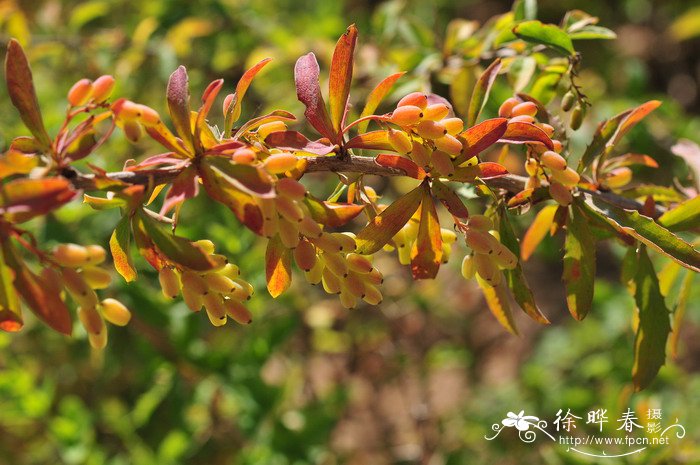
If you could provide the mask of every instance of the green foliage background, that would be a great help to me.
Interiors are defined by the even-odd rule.
[[[539,256],[525,266],[536,293],[553,324],[544,329],[518,314],[522,337],[510,337],[492,320],[476,286],[461,279],[456,259],[440,273],[438,281],[410,284],[407,271],[386,254],[377,265],[385,272],[387,297],[381,307],[344,311],[337,302],[297,279],[291,291],[274,302],[264,291],[263,244],[238,224],[229,212],[201,197],[185,205],[180,233],[192,238],[211,238],[242,270],[258,291],[249,305],[255,316],[253,325],[212,328],[202,315],[192,315],[181,302],[167,303],[159,294],[155,274],[140,266],[142,279],[128,286],[118,282],[110,289],[135,311],[129,327],[111,329],[109,347],[101,354],[92,352],[80,329],[73,340],[57,335],[30,318],[20,335],[0,334],[0,463],[27,464],[380,464],[566,464],[593,463],[542,440],[528,446],[508,432],[492,442],[483,439],[508,411],[522,411],[551,421],[560,407],[584,416],[589,409],[608,408],[613,435],[617,416],[631,406],[641,419],[647,408],[663,408],[665,425],[677,420],[687,428],[687,437],[624,459],[605,459],[604,464],[700,463],[700,361],[700,292],[693,288],[677,359],[668,363],[649,390],[633,395],[630,386],[633,332],[630,327],[633,304],[618,282],[621,248],[601,249],[595,309],[584,322],[575,322],[566,311],[561,275],[561,243],[547,238]],[[336,37],[353,21],[361,28],[355,100],[391,71],[410,70],[395,95],[416,89],[441,67],[440,44],[447,23],[456,16],[483,21],[510,8],[508,1],[367,1],[211,0],[205,1],[31,0],[0,2],[0,38],[19,37],[30,55],[43,112],[50,127],[60,124],[67,90],[76,79],[109,73],[118,78],[118,94],[163,110],[166,77],[180,63],[188,67],[195,96],[215,77],[225,77],[229,92],[243,70],[267,55],[276,59],[254,84],[243,109],[250,116],[281,107],[302,115],[293,87],[293,62],[303,53],[313,49],[326,69]],[[619,33],[616,43],[583,43],[583,84],[593,103],[593,114],[578,138],[583,145],[595,128],[592,122],[653,97],[666,102],[643,129],[629,136],[631,150],[656,156],[664,168],[648,175],[669,177],[682,165],[668,149],[680,137],[700,142],[698,38],[700,7],[688,1],[541,1],[539,18],[554,23],[570,8],[583,8]],[[34,227],[43,242],[106,243],[117,218],[110,212],[95,213],[75,202]],[[116,137],[92,162],[113,170],[152,148],[147,142],[135,147]],[[4,92],[0,93],[0,145],[24,131]],[[319,177],[312,189],[328,188]],[[448,92],[437,78],[433,88]]]

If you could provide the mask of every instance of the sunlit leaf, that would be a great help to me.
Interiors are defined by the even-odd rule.
[[[187,72],[184,66],[179,66],[170,76],[167,87],[167,101],[170,114],[177,134],[184,143],[186,148],[192,153],[194,149],[192,131],[190,120],[190,98],[188,78]]]
[[[465,167],[456,168],[454,173],[450,178],[451,180],[461,182],[473,182],[476,178],[487,179],[506,175],[508,172],[505,167],[497,163],[491,162],[483,162],[477,165]]]
[[[378,215],[373,218],[357,235],[356,240],[358,253],[367,254],[372,254],[376,252],[389,242],[394,235],[407,223],[418,208],[422,200],[424,187],[421,185],[397,199]]]
[[[270,62],[272,58],[267,58],[262,60],[245,72],[238,82],[232,103],[226,113],[225,118],[225,127],[228,133],[233,125],[240,117],[242,110],[242,101],[251,83],[254,78],[266,64]]]
[[[617,34],[613,31],[607,28],[599,26],[593,25],[588,25],[574,32],[569,32],[569,37],[573,40],[585,40],[598,39],[611,40],[617,38]]]
[[[455,159],[455,164],[458,165],[477,155],[484,150],[497,142],[502,137],[506,130],[508,124],[508,119],[504,118],[492,118],[484,121],[464,131],[457,136],[462,141],[463,147],[462,153]]]
[[[509,302],[509,298],[505,282],[501,281],[498,285],[494,287],[487,283],[477,274],[476,279],[482,291],[490,311],[501,325],[509,332],[517,335],[518,331],[516,325]]]
[[[614,147],[621,139],[628,132],[650,113],[660,106],[661,102],[657,100],[651,100],[631,110],[621,122],[613,136],[606,146],[610,147]]]
[[[659,284],[652,264],[644,247],[641,247],[638,254],[637,271],[634,279],[635,285],[635,299],[639,314],[639,321],[634,346],[634,361],[632,373],[635,389],[639,391],[647,387],[656,376],[660,368],[665,362],[665,352],[667,339],[671,330],[669,319],[669,312],[659,288]]]
[[[39,158],[32,154],[26,154],[16,150],[10,149],[4,154],[0,156],[0,180],[15,174],[27,174],[38,165]]]
[[[360,116],[362,118],[373,114],[378,107],[380,103],[387,95],[397,80],[405,74],[405,72],[399,72],[401,73],[396,73],[389,76],[383,80],[371,91],[366,100],[365,106]],[[369,123],[369,119],[358,124],[358,133],[365,133]]]
[[[591,142],[586,149],[579,163],[579,170],[584,169],[592,165],[592,164],[598,157],[602,155],[608,142],[613,136],[619,127],[621,122],[632,110],[628,110],[600,123],[598,126]]]
[[[292,279],[291,272],[291,250],[285,247],[282,243],[278,235],[276,235],[268,241],[265,257],[265,266],[267,286],[269,292],[272,297],[276,298],[289,288]]]
[[[566,286],[567,302],[570,313],[578,320],[582,320],[587,315],[591,308],[593,299],[596,264],[596,256],[595,252],[596,240],[590,229],[586,218],[579,206],[578,200],[571,205],[566,224],[567,229],[564,247],[565,251],[564,260],[564,269],[562,278]]]
[[[109,243],[111,253],[116,271],[124,278],[126,282],[131,282],[136,279],[137,273],[132,261],[130,250],[131,236],[131,222],[129,216],[125,216],[121,218],[111,236]]]
[[[554,148],[553,143],[550,137],[540,128],[534,124],[523,122],[513,122],[508,124],[505,132],[499,141],[513,144],[534,143],[541,143],[551,150]]]
[[[532,20],[519,23],[513,30],[514,34],[520,38],[526,41],[545,45],[554,49],[567,55],[573,55],[575,52],[571,39],[565,32],[556,25],[546,24],[536,20]]]
[[[420,220],[417,237],[411,249],[411,268],[413,279],[431,279],[435,278],[440,266],[442,258],[442,241],[439,221],[433,200],[430,191],[426,186],[423,190],[422,196]]]
[[[280,131],[271,133],[265,138],[265,143],[272,147],[289,151],[297,151],[309,153],[317,155],[326,155],[334,151],[334,146],[320,141],[311,141],[302,134],[296,131]]]
[[[127,204],[126,200],[122,198],[114,196],[115,197],[101,197],[93,196],[88,194],[84,194],[83,198],[83,202],[87,204],[92,208],[96,210],[105,210],[117,208],[125,207]]]
[[[322,201],[308,194],[304,200],[314,220],[330,227],[339,227],[344,225],[359,215],[364,210],[364,205],[359,205],[347,203],[339,203]]]
[[[391,151],[393,148],[388,139],[388,132],[384,129],[361,134],[350,139],[344,146],[349,149],[353,148],[375,150],[384,150]]]
[[[333,126],[327,111],[323,97],[320,90],[319,77],[320,71],[318,63],[314,54],[312,52],[299,58],[296,63],[294,72],[296,89],[298,99],[305,105],[306,109],[304,114],[311,125],[323,136],[335,143],[339,143],[338,134],[334,131]]]
[[[203,145],[201,141],[203,134],[211,134],[211,131],[208,126],[206,120],[212,106],[224,83],[223,79],[219,79],[210,83],[203,93],[202,100],[202,105],[198,111],[195,126],[195,133],[194,135],[195,143],[199,145],[201,150]],[[216,143],[216,139],[212,137],[214,143]]]
[[[558,205],[547,205],[539,211],[535,218],[529,227],[523,238],[521,245],[521,259],[527,261],[534,251],[550,230]]]
[[[489,66],[479,78],[476,83],[470,100],[466,123],[470,127],[474,125],[478,119],[479,115],[487,101],[489,96],[490,90],[501,68],[501,62],[500,58],[492,62]]]
[[[669,349],[674,360],[678,354],[678,344],[680,336],[680,332],[683,320],[688,304],[692,287],[693,281],[695,278],[695,273],[691,272],[687,272],[680,286],[678,300],[673,313],[672,332],[669,341]]]
[[[672,231],[680,231],[689,230],[700,227],[700,195],[681,203],[672,209],[665,212],[658,220],[659,223]]]
[[[405,172],[407,176],[412,177],[421,181],[426,176],[426,172],[414,162],[408,158],[397,155],[385,154],[379,154],[375,159],[376,163],[381,166],[399,169]]]
[[[218,172],[220,177],[236,188],[245,193],[263,198],[269,198],[274,197],[274,182],[270,175],[263,169],[257,166],[232,163],[227,159],[220,157],[207,157],[204,162],[200,163],[200,171],[203,165],[207,165],[213,170]]]
[[[34,179],[23,178],[13,180],[4,184],[0,188],[0,213],[6,220],[17,223],[26,221],[37,216],[43,215],[63,205],[73,199],[77,194],[68,180],[61,178],[52,178]]]
[[[355,45],[356,45],[358,31],[354,24],[349,26],[344,34],[339,38],[334,51],[332,59],[329,77],[329,105],[331,122],[335,131],[339,133],[341,132],[348,100],[352,78]]]

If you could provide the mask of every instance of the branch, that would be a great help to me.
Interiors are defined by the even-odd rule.
[[[306,172],[339,172],[383,176],[406,176],[405,172],[401,169],[379,165],[373,157],[352,155],[348,158],[343,159],[331,156],[323,156],[307,157]],[[172,182],[182,170],[182,166],[175,168],[163,168],[147,170],[114,172],[105,174],[109,179],[116,180],[129,184],[146,185],[150,183],[156,185]],[[499,177],[486,179],[482,181],[492,189],[502,189],[513,195],[523,190],[527,181],[527,177],[511,174]],[[637,201],[609,192],[597,191],[580,188],[584,192],[619,207],[630,210],[643,210],[643,205]],[[72,169],[62,174],[68,178],[76,189],[96,190],[95,174],[84,174]],[[655,217],[660,216],[664,211],[657,206]]]

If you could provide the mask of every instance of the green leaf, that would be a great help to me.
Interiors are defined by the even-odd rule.
[[[585,202],[579,203],[588,211],[601,218],[619,232],[626,233],[657,251],[671,258],[683,266],[697,272],[700,272],[700,253],[688,243],[651,219],[636,211],[623,209],[612,205],[599,198],[595,198],[588,194],[584,194]]]
[[[547,324],[551,323],[538,307],[535,301],[534,296],[527,282],[522,268],[519,261],[515,268],[511,270],[505,269],[503,272],[507,283],[517,303],[527,315],[535,321],[542,324]],[[499,212],[500,219],[499,226],[500,241],[517,256],[520,256],[519,244],[509,219],[505,207],[500,207]]]
[[[596,262],[596,239],[589,227],[585,216],[579,206],[578,198],[571,206],[566,222],[567,234],[566,232],[563,279],[566,287],[568,309],[574,318],[581,320],[587,315],[591,308],[593,299]]]
[[[511,10],[514,14],[515,21],[534,20],[537,16],[537,0],[516,0],[513,5]]]
[[[682,322],[685,314],[692,287],[693,281],[695,278],[695,273],[687,272],[681,284],[678,300],[673,313],[672,333],[669,340],[669,349],[674,360],[678,354],[678,344]]]
[[[595,133],[593,139],[586,149],[579,163],[579,171],[588,167],[593,163],[595,159],[604,153],[606,145],[616,132],[620,124],[629,114],[632,110],[627,110],[609,119],[604,121],[599,124]]]
[[[124,207],[127,205],[127,201],[124,199],[119,197],[115,197],[109,198],[92,196],[88,194],[84,194],[83,202],[87,204],[92,208],[96,210],[106,210],[116,208]]]
[[[584,40],[599,39],[610,40],[618,38],[615,32],[607,28],[599,26],[592,25],[588,25],[574,32],[569,33],[569,37],[573,40]]]
[[[672,231],[680,231],[689,230],[700,227],[700,196],[697,196],[678,205],[674,208],[664,213],[658,220],[659,223]]]
[[[265,260],[265,264],[267,287],[270,294],[274,299],[283,293],[290,286],[292,278],[291,273],[291,250],[285,247],[281,241],[279,235],[276,235],[269,240],[266,251]]]
[[[33,83],[32,73],[26,56],[21,46],[17,40],[11,39],[9,43],[5,63],[5,76],[9,95],[13,104],[17,109],[23,122],[38,141],[47,149],[51,144],[51,140],[44,126],[42,117]]]
[[[492,62],[477,81],[470,100],[466,123],[468,127],[474,126],[482,110],[488,99],[491,88],[501,68],[501,60],[499,58]]]
[[[513,30],[514,34],[520,38],[526,41],[545,45],[555,49],[565,54],[571,55],[576,54],[570,37],[561,29],[555,25],[545,24],[536,20],[519,23]]]
[[[423,195],[423,187],[421,185],[396,200],[383,211],[372,219],[357,235],[356,240],[358,253],[365,254],[373,254],[379,250],[407,223],[418,208],[421,202]]]
[[[563,75],[559,73],[546,73],[538,77],[534,83],[530,93],[532,97],[545,104],[548,104],[555,96],[557,87]]]
[[[427,185],[424,185],[423,196],[421,203],[421,213],[418,231],[417,238],[412,247],[411,254],[411,269],[414,280],[423,279],[431,279],[435,278],[440,266],[442,258],[442,243],[440,225],[435,206],[430,190]]]
[[[669,318],[669,312],[659,288],[659,284],[652,264],[644,247],[640,247],[638,255],[637,272],[634,279],[635,283],[635,299],[639,314],[639,322],[634,344],[634,361],[632,373],[635,389],[639,391],[647,387],[656,376],[660,368],[665,362],[665,352],[667,339],[671,330]]]
[[[111,236],[109,244],[115,268],[120,275],[124,278],[126,282],[131,282],[135,280],[137,276],[136,270],[133,264],[130,252],[131,231],[130,224],[130,216],[125,216],[121,218]]]
[[[341,133],[342,127],[349,96],[352,77],[354,57],[354,53],[358,32],[356,26],[353,24],[348,27],[346,31],[339,39],[334,50],[331,65],[329,77],[329,108],[331,121],[336,132]]]
[[[178,264],[182,265],[195,271],[206,271],[210,270],[214,267],[215,263],[205,251],[198,245],[184,238],[174,235],[167,226],[157,221],[142,211],[136,214],[143,225],[145,231],[158,249],[158,251],[170,260]]]

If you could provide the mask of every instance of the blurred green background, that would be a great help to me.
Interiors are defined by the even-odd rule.
[[[128,328],[110,328],[110,342],[103,354],[91,351],[81,328],[71,340],[53,333],[27,314],[27,327],[17,335],[0,334],[0,464],[263,464],[267,465],[338,464],[691,464],[700,462],[700,292],[693,288],[677,359],[669,361],[649,390],[633,395],[631,387],[633,301],[618,282],[621,249],[613,244],[601,245],[594,311],[581,323],[569,317],[561,284],[561,243],[549,238],[525,268],[543,309],[554,324],[544,329],[518,313],[521,337],[506,334],[490,315],[476,286],[460,277],[456,258],[431,282],[410,283],[409,272],[386,253],[377,262],[386,277],[384,304],[349,311],[298,277],[289,293],[274,302],[264,290],[263,244],[238,225],[229,211],[200,197],[184,207],[179,232],[193,239],[211,238],[242,270],[258,291],[249,305],[256,318],[252,325],[212,328],[205,317],[161,298],[154,273],[141,265],[142,280],[127,286],[118,281],[109,291],[133,308],[134,318]],[[298,56],[313,49],[326,70],[335,41],[349,23],[357,22],[361,33],[353,101],[359,101],[384,75],[401,70],[409,71],[394,95],[433,84],[442,65],[440,49],[446,26],[454,18],[484,21],[511,8],[509,1],[337,1],[287,0],[131,1],[0,0],[0,40],[17,37],[28,50],[44,115],[50,128],[61,123],[67,89],[79,78],[109,73],[118,78],[117,94],[163,110],[166,77],[180,63],[188,67],[195,99],[210,80],[224,76],[229,93],[243,70],[268,55],[275,60],[255,81],[244,103],[244,115],[256,115],[279,107],[303,115],[293,88],[293,64]],[[568,9],[583,8],[618,33],[618,41],[583,43],[582,83],[593,103],[592,115],[577,140],[584,144],[599,119],[652,98],[662,98],[665,106],[629,138],[630,149],[679,165],[669,148],[682,137],[700,143],[700,3],[687,1],[605,0],[540,1],[539,19],[556,23]],[[648,408],[663,408],[665,425],[677,420],[687,428],[686,438],[625,458],[594,461],[543,440],[524,445],[511,430],[490,442],[483,439],[508,411],[522,411],[551,421],[559,408],[584,416],[588,410],[607,407],[612,424],[630,406],[643,416]],[[105,244],[117,219],[114,212],[95,213],[76,201],[34,227],[45,245],[60,241]],[[134,147],[117,136],[91,161],[112,170],[154,148],[145,141]],[[4,91],[0,95],[0,145],[25,132]],[[332,185],[318,177],[318,191]]]

